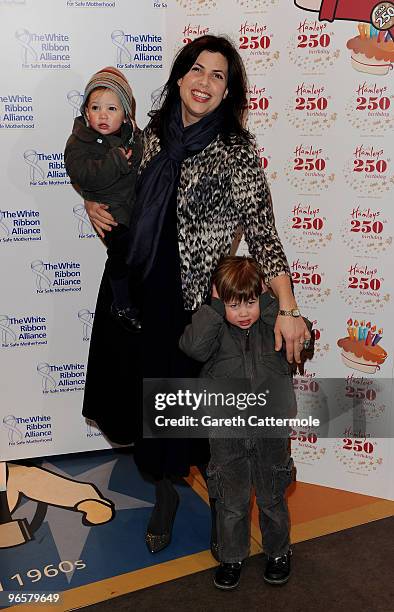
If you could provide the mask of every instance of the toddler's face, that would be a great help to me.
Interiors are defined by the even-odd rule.
[[[92,92],[89,97],[85,112],[91,128],[95,130],[99,133],[105,135],[113,134],[119,130],[125,118],[125,114],[120,100],[118,96],[114,91],[107,89],[104,90],[100,89]]]
[[[239,302],[233,301],[225,304],[225,308],[226,318],[228,322],[242,329],[248,329],[257,321],[260,315],[260,308],[259,301],[257,298],[246,301]]]

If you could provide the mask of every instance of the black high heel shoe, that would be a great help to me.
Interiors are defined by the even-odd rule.
[[[150,553],[154,554],[166,548],[171,543],[172,531],[174,522],[179,502],[179,495],[169,479],[162,479],[156,483],[156,502],[150,519],[145,537],[145,542]]]

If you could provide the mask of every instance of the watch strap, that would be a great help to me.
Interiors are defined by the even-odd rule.
[[[300,313],[298,309],[296,307],[295,309],[289,310],[282,310],[280,309],[278,314],[282,316],[286,316],[299,317],[300,315]]]

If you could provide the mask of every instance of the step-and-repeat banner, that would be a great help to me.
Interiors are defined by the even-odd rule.
[[[83,202],[70,185],[63,163],[63,149],[79,107],[85,83],[98,68],[113,64],[125,72],[136,96],[138,125],[145,127],[152,94],[165,82],[173,56],[180,47],[205,32],[230,36],[244,59],[249,79],[249,128],[256,134],[260,159],[272,189],[276,222],[290,263],[298,304],[316,328],[315,354],[295,383],[301,412],[334,414],[343,419],[343,435],[329,438],[330,426],[292,431],[293,453],[301,480],[393,499],[394,495],[390,466],[394,453],[393,441],[383,435],[390,431],[393,363],[392,291],[394,160],[392,133],[394,123],[393,44],[394,6],[391,2],[311,0],[178,0],[164,2],[149,0],[0,0],[2,44],[0,100],[1,168],[0,239],[2,287],[0,305],[0,460],[17,459],[109,447],[99,431],[80,417],[87,356],[97,291],[106,255],[84,212]],[[352,420],[345,414],[352,407]],[[102,384],[117,385],[115,379]]]

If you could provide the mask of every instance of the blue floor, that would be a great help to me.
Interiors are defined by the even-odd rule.
[[[44,519],[35,532],[31,541],[8,548],[0,548],[0,582],[3,590],[17,590],[62,591],[202,551],[209,548],[210,524],[210,509],[187,484],[177,486],[180,502],[174,526],[172,543],[168,548],[154,555],[149,553],[144,542],[144,534],[154,501],[154,488],[152,484],[143,480],[136,468],[131,454],[127,454],[123,451],[100,451],[100,452],[53,457],[43,460],[32,460],[34,464],[66,478],[95,485],[103,497],[114,502],[116,511],[113,519],[104,524],[91,526],[83,525],[81,513],[67,508],[48,505]],[[22,496],[12,515],[13,520],[25,518],[30,522],[37,510],[37,503]]]

